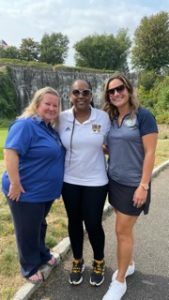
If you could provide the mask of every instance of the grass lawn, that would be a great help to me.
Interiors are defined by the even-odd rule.
[[[16,246],[13,226],[8,206],[4,197],[0,190],[0,299],[12,299],[14,295],[20,286],[26,282],[20,275]],[[65,211],[62,200],[57,200],[53,205],[50,213],[47,220],[49,225],[46,239],[47,245],[51,248],[60,242],[63,238],[67,236],[67,219]],[[7,128],[0,128],[0,178],[4,169],[3,156],[3,146],[6,138],[7,132]]]
[[[13,296],[19,288],[22,285],[26,282],[20,275],[20,271],[19,266],[15,241],[14,231],[12,222],[8,207],[2,193],[0,193],[0,214],[1,218],[0,225],[0,299],[13,299]],[[57,200],[53,205],[50,213],[47,219],[48,225],[48,229],[46,241],[48,246],[51,248],[58,244],[63,238],[67,236],[67,219],[62,200]]]
[[[1,217],[0,226],[0,299],[12,299],[14,295],[20,286],[26,281],[21,278],[19,271],[19,267],[13,227],[8,207],[2,193],[0,191],[0,219]],[[57,200],[54,204],[48,217],[48,221],[47,244],[51,248],[57,244],[63,237],[67,236],[67,219],[64,208],[62,200]],[[169,126],[165,125],[163,126],[159,126],[159,138],[157,148],[155,166],[156,166],[169,159]],[[2,150],[7,132],[7,129],[2,128],[0,131],[0,155],[2,158]],[[0,177],[4,169],[3,161],[0,161]]]
[[[0,128],[0,160],[4,159],[3,158],[3,148],[5,141],[7,133],[7,128]]]

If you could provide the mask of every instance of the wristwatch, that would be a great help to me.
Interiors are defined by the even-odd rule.
[[[142,183],[139,185],[146,191],[150,190],[149,189],[149,185],[145,183],[146,184]]]

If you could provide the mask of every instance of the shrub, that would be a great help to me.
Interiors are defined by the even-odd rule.
[[[17,98],[13,84],[10,77],[9,70],[7,69],[1,69],[0,74],[0,105],[1,109],[0,112],[0,118],[11,118],[16,116],[17,104]]]

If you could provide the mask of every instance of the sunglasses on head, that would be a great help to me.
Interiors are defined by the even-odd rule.
[[[121,85],[120,85],[114,88],[108,89],[107,92],[109,95],[114,95],[116,91],[117,92],[120,93],[124,91],[125,87],[125,85],[123,84]]]
[[[72,94],[75,96],[79,96],[82,95],[83,97],[87,97],[91,95],[92,93],[93,92],[89,89],[86,89],[82,90],[74,89],[76,90],[72,90]]]

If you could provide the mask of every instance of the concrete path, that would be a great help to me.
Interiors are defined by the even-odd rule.
[[[161,172],[159,176],[154,179],[152,185],[152,201],[149,215],[145,216],[141,215],[135,229],[135,251],[136,271],[134,275],[127,279],[128,289],[126,295],[122,298],[125,300],[169,300],[169,167]],[[29,299],[34,300],[101,300],[109,285],[112,273],[116,268],[116,260],[115,256],[116,248],[116,244],[114,230],[114,213],[109,211],[108,216],[103,220],[106,237],[106,242],[105,255],[106,265],[105,280],[103,284],[98,288],[90,286],[89,282],[92,260],[92,252],[87,237],[85,238],[84,249],[84,256],[86,267],[84,274],[84,280],[82,284],[76,287],[72,286],[68,283],[68,271],[71,267],[72,257],[71,251],[64,259],[51,273],[47,280],[41,286]]]

